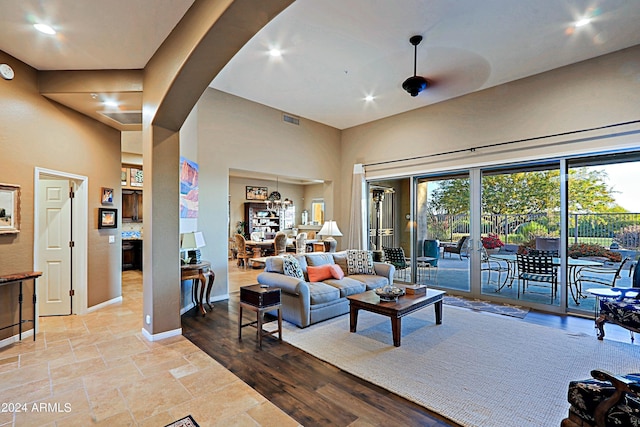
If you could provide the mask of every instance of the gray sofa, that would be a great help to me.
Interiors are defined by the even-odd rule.
[[[391,264],[374,262],[375,275],[363,274],[356,274],[348,275],[347,262],[347,253],[345,251],[330,253],[309,253],[294,256],[299,262],[304,274],[304,280],[285,275],[283,265],[283,257],[267,257],[265,264],[265,269],[258,277],[258,283],[281,288],[282,315],[284,319],[300,327],[306,327],[312,324],[350,312],[347,296],[388,285],[392,285],[395,269]],[[344,279],[327,279],[321,282],[308,282],[307,266],[320,266],[327,264],[339,264],[345,274]]]

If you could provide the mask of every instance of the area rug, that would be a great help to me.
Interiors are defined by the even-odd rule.
[[[444,304],[456,306],[478,311],[482,311],[509,316],[523,319],[529,311],[529,309],[525,307],[513,305],[496,303],[477,299],[471,299],[454,296],[445,295],[443,300]]]
[[[567,391],[570,380],[589,378],[591,369],[599,368],[618,373],[640,372],[640,346],[613,341],[598,341],[594,335],[572,334],[558,329],[527,323],[518,319],[467,310],[445,305],[443,309],[443,323],[436,326],[433,309],[429,307],[402,318],[402,346],[393,347],[390,318],[363,311],[359,313],[357,333],[349,333],[349,316],[345,315],[301,329],[284,322],[283,340],[337,367],[415,402],[464,426],[500,427],[509,426],[525,427],[558,426],[568,412]]]
[[[164,427],[199,427],[199,426],[192,417],[193,416],[189,415],[181,419],[167,425]]]

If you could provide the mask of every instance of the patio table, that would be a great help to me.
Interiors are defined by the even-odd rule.
[[[577,275],[580,269],[584,267],[602,266],[604,264],[599,261],[584,259],[578,259],[569,257],[567,262],[568,268],[568,284],[572,297],[577,305],[580,305],[579,298],[584,298],[580,284],[577,279]],[[517,258],[517,254],[492,254],[488,257],[498,260],[506,261],[508,269],[507,276],[510,281],[509,286],[511,286],[513,282],[517,277],[517,267],[516,262]],[[553,257],[553,264],[559,266],[561,263],[561,258],[557,257]]]

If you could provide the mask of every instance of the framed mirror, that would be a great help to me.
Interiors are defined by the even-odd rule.
[[[0,184],[0,234],[18,233],[20,230],[20,185]]]

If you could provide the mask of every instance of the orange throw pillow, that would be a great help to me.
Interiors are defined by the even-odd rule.
[[[308,277],[310,282],[320,282],[327,279],[333,278],[332,271],[330,264],[319,266],[308,266],[307,269]]]
[[[334,265],[330,265],[331,269],[332,278],[340,280],[341,279],[345,276],[344,272],[341,267],[337,264],[332,264]]]

